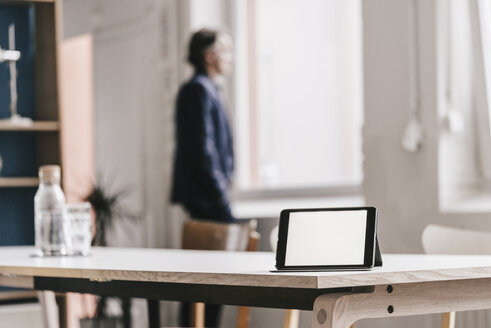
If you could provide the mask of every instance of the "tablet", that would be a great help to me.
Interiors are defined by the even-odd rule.
[[[376,251],[380,252],[378,248],[376,235],[377,229],[377,210],[373,207],[352,207],[348,208],[287,209],[282,211],[280,217],[279,231],[276,258],[276,268],[280,271],[300,271],[347,270],[365,270],[373,268],[376,263]],[[379,252],[380,262],[381,266],[381,258]]]

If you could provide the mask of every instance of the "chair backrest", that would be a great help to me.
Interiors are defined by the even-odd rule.
[[[491,232],[474,231],[438,225],[427,225],[422,234],[422,243],[426,254],[463,254],[486,255],[491,254]]]
[[[212,250],[235,251],[254,251],[257,249],[260,236],[256,229],[257,223],[254,219],[244,223],[221,223],[206,221],[189,220],[184,223],[182,234],[182,248],[193,250]],[[203,303],[193,303],[190,312],[190,322],[192,326],[201,328],[205,326],[205,308]],[[238,312],[237,323],[238,328],[248,327],[249,319],[249,309],[246,307],[240,307]]]
[[[254,220],[243,223],[221,223],[206,221],[199,221],[191,220],[185,222],[182,231],[182,249],[207,250],[245,251],[248,250],[251,237],[257,237],[256,224]]]

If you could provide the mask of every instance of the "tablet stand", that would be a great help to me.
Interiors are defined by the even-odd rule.
[[[383,263],[380,249],[378,239],[378,235],[376,238],[376,245],[375,256],[374,267],[381,267]]]

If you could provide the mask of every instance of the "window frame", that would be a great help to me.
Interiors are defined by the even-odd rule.
[[[483,0],[470,0],[470,6],[472,39],[474,58],[474,92],[478,143],[481,176],[484,184],[491,182],[491,110],[490,104],[491,98],[491,29],[491,5],[488,9],[488,14],[483,6]]]

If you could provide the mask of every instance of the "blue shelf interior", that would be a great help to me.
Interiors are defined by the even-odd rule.
[[[0,6],[0,46],[4,49],[8,49],[8,28],[11,23],[15,23],[16,40],[15,38],[16,49],[21,51],[21,59],[17,62],[18,78],[17,82],[18,98],[18,112],[21,116],[35,119],[34,61],[35,42],[34,33],[34,7],[30,5],[5,4]],[[34,245],[34,212],[33,199],[37,188],[29,187],[21,188],[0,188],[0,246],[13,245]],[[0,173],[0,177],[28,177],[37,175],[36,152],[36,134],[32,132],[0,132],[0,154],[3,163]],[[0,62],[0,119],[10,117],[10,95],[9,82],[10,76],[8,64]]]

